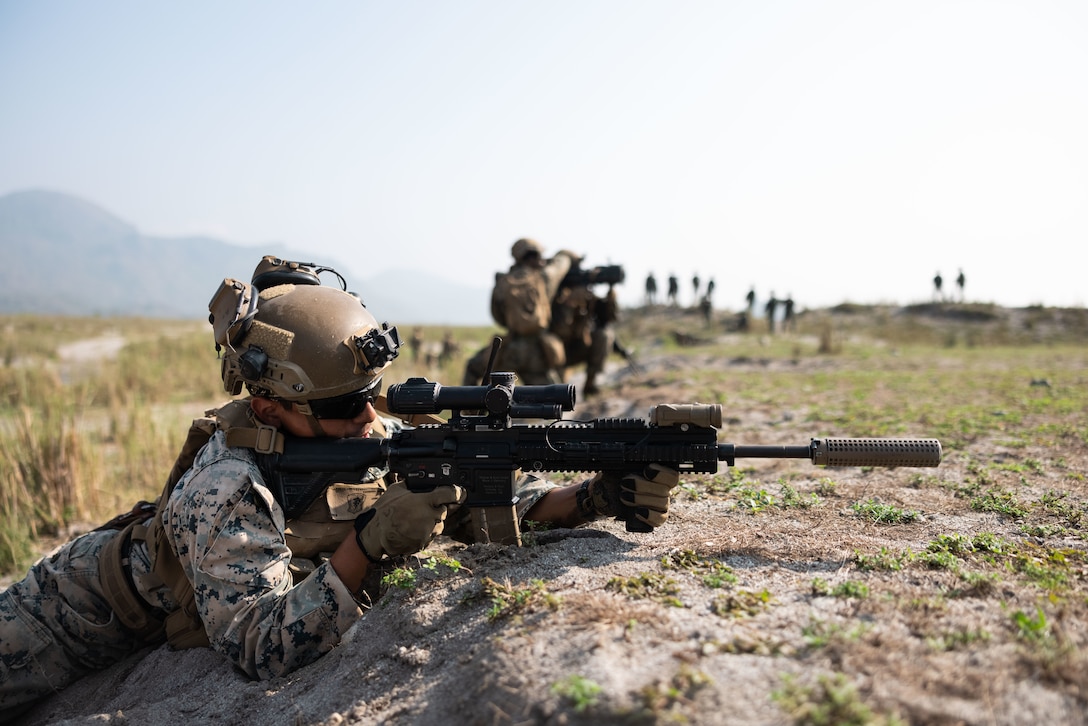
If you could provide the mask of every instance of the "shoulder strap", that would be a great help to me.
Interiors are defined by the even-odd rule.
[[[142,522],[131,522],[107,542],[99,554],[99,574],[103,595],[121,622],[135,633],[142,642],[149,643],[160,640],[164,627],[163,622],[136,591],[129,573],[128,543],[133,539],[142,539],[148,527]]]

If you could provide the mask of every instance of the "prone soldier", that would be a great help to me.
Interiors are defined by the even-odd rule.
[[[369,467],[358,480],[341,483],[322,478],[309,504],[288,499],[269,474],[287,439],[323,442],[391,437],[412,429],[399,419],[379,415],[383,376],[402,345],[396,328],[380,323],[342,281],[340,287],[321,285],[317,266],[265,257],[248,283],[225,278],[208,305],[224,388],[231,396],[248,393],[195,421],[157,502],[143,502],[93,531],[81,535],[33,565],[24,579],[0,593],[0,722],[5,722],[92,671],[103,669],[148,646],[211,647],[252,678],[262,680],[291,673],[328,653],[361,617],[369,596],[368,584],[389,559],[418,552],[437,535],[463,532],[468,515],[465,489],[455,483],[413,493],[384,466]],[[516,516],[570,528],[625,510],[651,529],[667,521],[670,491],[680,481],[676,470],[653,463],[626,474],[599,474],[564,487],[530,474],[520,474],[515,482]]]

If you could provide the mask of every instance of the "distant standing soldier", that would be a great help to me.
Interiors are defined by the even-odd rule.
[[[939,302],[942,300],[942,291],[943,279],[939,271],[938,271],[933,279],[935,300]]]
[[[420,354],[424,340],[423,332],[421,328],[415,327],[409,340],[409,345],[413,362],[419,362]]]
[[[768,330],[772,335],[775,331],[775,318],[779,301],[776,299],[773,290],[765,306],[765,310],[767,318]]]
[[[956,283],[958,287],[960,300],[962,302],[964,302],[965,298],[964,290],[965,286],[965,275],[961,267],[959,273],[956,279]]]
[[[447,330],[444,335],[442,342],[442,346],[438,362],[440,365],[444,365],[451,360],[459,351],[460,346],[454,337],[452,331]]]
[[[701,282],[700,277],[697,272],[692,276],[693,294],[693,299],[698,303],[700,299],[699,297],[699,293],[701,286]]]
[[[645,283],[645,302],[648,306],[656,304],[657,284],[654,274],[652,272],[648,274]]]
[[[788,295],[786,299],[783,302],[783,311],[782,328],[783,332],[790,331],[794,329],[794,302],[791,295]]]
[[[755,290],[753,285],[750,289],[746,296],[748,315],[750,319],[754,313],[756,296]]]
[[[711,298],[709,292],[701,298],[699,306],[702,314],[707,325],[711,324],[713,311]]]
[[[700,308],[705,320],[708,325],[712,322],[713,308],[712,296],[715,288],[714,278],[710,278],[707,282],[706,291],[700,302]]]
[[[678,279],[674,273],[669,276],[669,283],[667,296],[669,304],[676,306],[678,303],[677,298],[679,291],[679,284]]]

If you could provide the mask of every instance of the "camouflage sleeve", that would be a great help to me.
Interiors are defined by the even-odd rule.
[[[197,607],[213,648],[226,656],[252,677],[262,679],[285,674],[312,662],[336,645],[344,632],[362,616],[359,606],[327,562],[295,587],[288,566],[292,554],[285,540],[283,512],[263,483],[255,463],[223,445],[218,433],[173,493],[166,511],[166,523],[183,567],[193,585]]]
[[[494,322],[501,327],[505,327],[505,305],[499,292],[498,283],[500,276],[504,273],[496,273],[496,282],[492,289],[490,300],[490,311]]]
[[[554,299],[558,292],[562,280],[571,269],[573,262],[572,258],[566,253],[561,251],[552,258],[545,267],[543,271],[549,296],[549,299]]]
[[[519,498],[515,508],[519,520],[524,520],[527,513],[546,493],[560,486],[534,474],[522,473],[515,483],[515,495]]]

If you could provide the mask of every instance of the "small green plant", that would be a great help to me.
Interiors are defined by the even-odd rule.
[[[843,598],[863,599],[869,597],[869,587],[863,583],[850,580],[846,580],[835,587],[832,591],[832,595]]]
[[[990,633],[982,628],[973,630],[949,631],[925,639],[928,646],[936,651],[951,651],[969,648],[979,644],[988,642],[991,637]]]
[[[897,571],[901,570],[913,560],[914,556],[909,548],[899,553],[894,553],[883,545],[877,554],[866,554],[855,550],[855,562],[861,570],[874,570]]]
[[[947,551],[925,551],[916,556],[916,560],[923,565],[931,569],[942,569],[955,572],[959,570],[962,561],[952,553]]]
[[[493,604],[487,614],[488,620],[495,620],[537,611],[541,609],[557,610],[561,605],[561,598],[548,591],[543,580],[535,579],[522,586],[515,586],[497,583],[490,578],[484,578],[482,596]]]
[[[690,703],[697,691],[712,683],[712,679],[704,672],[693,669],[684,663],[668,682],[660,682],[648,685],[642,688],[640,692],[641,701],[646,711],[655,716],[660,716],[678,705]]]
[[[979,552],[984,552],[999,555],[1008,553],[1014,549],[1014,545],[1008,541],[992,533],[983,532],[976,535],[971,538],[971,545],[974,551]]]
[[[453,572],[460,572],[463,568],[462,563],[456,559],[441,555],[423,552],[419,555],[422,559],[421,567],[433,572],[438,572],[440,567]]]
[[[417,583],[416,569],[405,567],[398,567],[381,577],[381,584],[388,586],[407,590],[414,589]]]
[[[1083,553],[1073,550],[1054,549],[1026,544],[1012,557],[1012,565],[1015,570],[1047,591],[1060,591],[1069,585],[1070,559],[1084,561]]]
[[[1034,618],[1021,611],[1017,610],[1011,616],[1018,635],[1021,639],[1034,644],[1041,644],[1050,638],[1050,630],[1045,613],[1041,608],[1037,608]]]
[[[1069,530],[1064,526],[1053,524],[1022,524],[1017,529],[1022,533],[1029,536],[1042,538],[1059,537],[1066,535]]]
[[[921,514],[915,511],[907,510],[891,505],[884,504],[874,499],[870,499],[864,502],[856,502],[852,507],[855,513],[879,524],[901,524],[916,521],[921,518]]]
[[[736,508],[749,511],[752,514],[757,514],[774,505],[776,500],[764,489],[757,490],[746,487],[738,490]]]
[[[662,565],[667,569],[682,569],[700,577],[704,585],[710,588],[720,588],[737,582],[737,577],[729,567],[719,560],[701,556],[690,550],[678,550],[666,554],[662,559]]]
[[[809,623],[802,628],[802,635],[807,645],[811,648],[822,648],[833,642],[851,642],[856,641],[863,637],[870,627],[864,623],[859,623],[848,629],[843,625],[812,618]]]
[[[814,595],[821,596],[831,596],[845,598],[850,598],[863,599],[869,596],[869,587],[863,583],[847,580],[832,587],[830,583],[823,578],[815,577],[811,583],[811,588]]]
[[[1006,471],[1017,473],[1021,473],[1044,474],[1045,470],[1041,462],[1035,459],[1028,458],[1021,462],[1016,462],[1002,463],[995,466],[995,470]]]
[[[607,590],[624,594],[633,599],[648,599],[676,607],[683,607],[683,602],[676,596],[680,589],[676,581],[669,577],[658,573],[643,573],[630,577],[612,577],[605,586]]]
[[[419,553],[417,557],[420,563],[418,568],[403,566],[394,569],[382,576],[381,581],[383,585],[407,590],[416,588],[419,583],[419,569],[438,574],[440,568],[453,572],[459,572],[463,566],[456,559],[424,551]]]
[[[941,480],[937,476],[930,474],[925,474],[915,473],[910,476],[909,480],[910,486],[920,489],[932,486],[938,486]]]
[[[722,495],[740,487],[745,483],[748,474],[751,473],[751,469],[743,469],[735,467],[730,467],[722,471],[714,474],[707,478],[706,485],[707,493],[711,495]]]
[[[771,593],[765,589],[758,592],[750,592],[746,590],[737,590],[736,592],[724,593],[714,598],[710,603],[710,612],[725,618],[738,618],[748,616],[757,615],[771,603]]]
[[[821,497],[827,498],[835,495],[837,485],[833,480],[827,477],[823,477],[816,482],[815,494]]]
[[[575,711],[581,713],[596,705],[602,689],[600,685],[580,675],[574,674],[552,684],[551,691],[556,694],[569,700]]]
[[[970,572],[960,570],[959,575],[964,585],[960,587],[954,588],[947,593],[949,597],[986,597],[994,593],[1000,578],[996,573],[990,573]]]
[[[781,501],[780,506],[784,508],[796,507],[805,509],[819,505],[822,501],[815,493],[811,493],[807,496],[803,496],[791,485],[784,482],[780,482],[781,490]]]
[[[700,500],[703,496],[703,492],[698,487],[691,483],[685,482],[681,482],[678,488],[680,492],[682,492],[686,495],[688,499],[695,500]]]
[[[1016,519],[1024,518],[1028,513],[1028,508],[1023,504],[1011,493],[990,489],[980,496],[974,497],[970,504],[972,509],[976,511],[998,513]]]
[[[974,546],[970,538],[961,534],[956,533],[952,534],[942,534],[928,544],[926,550],[928,552],[942,552],[956,554],[964,554],[974,551]]]
[[[1069,493],[1063,492],[1047,491],[1038,501],[1038,506],[1044,511],[1063,520],[1067,527],[1080,527],[1085,511],[1083,503],[1079,504],[1069,501]]]
[[[854,685],[850,683],[844,674],[839,673],[832,676],[822,675],[817,678],[817,683],[809,686],[801,685],[793,675],[783,675],[783,687],[772,692],[772,699],[800,726],[875,726],[879,724],[900,724],[899,718],[874,713],[860,698]]]

